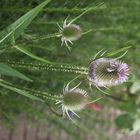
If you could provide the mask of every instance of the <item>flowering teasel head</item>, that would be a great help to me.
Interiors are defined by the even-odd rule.
[[[73,88],[71,89],[69,89],[69,82],[65,87],[64,85],[62,100],[57,103],[60,103],[61,104],[63,113],[63,116],[66,115],[71,119],[71,114],[73,114],[80,118],[75,112],[76,111],[80,111],[86,107],[86,106],[90,101],[90,99],[86,91],[79,88],[77,87],[81,84],[79,84]]]
[[[95,60],[90,63],[89,69],[89,73],[88,77],[89,81],[98,87],[108,87],[118,85],[123,83],[127,81],[129,77],[129,68],[127,64],[122,62],[119,60],[114,59],[110,58],[100,58],[96,60]]]

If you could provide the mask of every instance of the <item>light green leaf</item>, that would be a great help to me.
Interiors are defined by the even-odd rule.
[[[133,46],[127,46],[129,47],[125,47],[115,51],[108,53],[107,52],[107,56],[109,56],[110,57],[115,55],[119,53],[128,51],[128,49],[129,49]]]
[[[134,118],[132,115],[125,113],[127,114],[123,114],[117,117],[115,121],[116,125],[120,128],[123,129],[127,129],[132,130],[133,124],[135,119]]]
[[[130,101],[120,103],[119,105],[119,109],[121,109],[123,111],[135,113],[138,108],[137,103],[136,105],[135,101],[129,100]]]
[[[40,101],[44,102],[45,101],[35,96],[30,94],[29,92],[19,89],[15,87],[13,87],[4,83],[3,84],[3,80],[0,80],[0,86],[4,87],[5,88],[13,91],[18,93],[31,99]]]
[[[45,59],[39,57],[33,54],[24,48],[20,47],[16,45],[14,47],[21,52],[27,55],[32,58],[42,62],[51,64],[53,63]]]
[[[14,40],[18,38],[24,31],[26,28],[31,22],[38,14],[46,4],[47,4],[52,0],[46,0],[46,1],[42,3],[33,9],[31,10],[21,17],[16,21],[12,24],[2,31],[0,33],[0,43],[8,44],[12,44]],[[1,44],[0,48],[2,46]]]
[[[14,69],[2,63],[0,63],[0,74],[3,75],[11,76],[20,78],[27,81],[33,81],[21,73]]]

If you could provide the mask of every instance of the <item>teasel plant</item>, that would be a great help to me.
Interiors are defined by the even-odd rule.
[[[75,22],[81,17],[88,12],[90,12],[90,10],[94,10],[94,9],[102,7],[104,4],[103,2],[99,4],[98,5],[93,7],[89,7],[85,8],[83,12],[79,15],[69,21],[70,16],[69,14],[63,22],[61,26],[61,24],[57,22],[57,27],[58,25],[59,32],[54,33],[41,36],[34,36],[26,34],[22,37],[26,37],[24,38],[27,39],[27,43],[30,42],[38,41],[40,40],[44,40],[52,38],[60,38],[61,40],[61,46],[66,46],[70,52],[71,50],[71,46],[69,45],[73,45],[75,41],[79,40],[82,36],[87,34],[93,31],[93,29],[90,29],[86,31],[83,31],[83,30],[79,24],[75,24],[74,22]]]
[[[72,120],[72,116],[74,115],[78,117],[79,118],[80,118],[78,114],[75,112],[80,111],[86,108],[88,104],[96,102],[101,99],[102,99],[102,97],[92,100],[92,99],[87,91],[80,88],[79,87],[81,83],[81,82],[72,88],[70,88],[70,84],[80,76],[80,75],[76,77],[65,85],[64,84],[63,91],[62,100],[57,102],[56,104],[59,104],[61,107],[63,112],[63,116],[67,115],[69,119]]]
[[[113,86],[116,86],[128,81],[130,73],[130,69],[127,63],[124,62],[120,59],[123,57],[127,54],[128,50],[126,50],[123,54],[119,56],[114,58],[110,57],[107,56],[111,56],[113,54],[114,57],[114,53],[105,55],[107,52],[106,50],[102,49],[97,53],[91,61],[89,65],[89,72],[87,77],[89,81],[89,84],[90,86],[93,85],[102,92],[108,95],[110,94],[101,89],[102,87],[108,89]],[[126,49],[128,48],[130,47],[126,47]],[[123,50],[122,48],[121,50]]]
[[[107,53],[107,51],[103,49],[98,52],[91,61],[88,65],[87,67],[83,67],[75,66],[68,64],[62,64],[52,63],[47,61],[46,63],[31,63],[20,61],[19,62],[15,61],[9,61],[11,60],[4,61],[0,61],[10,66],[17,68],[22,68],[32,70],[45,70],[59,72],[74,73],[78,74],[83,75],[85,76],[89,83],[89,86],[93,85],[94,86],[103,93],[104,93],[108,95],[110,94],[101,89],[103,88],[108,89],[111,87],[119,85],[125,83],[123,82],[127,82],[130,74],[130,69],[127,63],[125,63],[120,59],[123,57],[127,54],[128,50],[130,47],[126,47],[124,48],[119,50],[111,53]],[[114,58],[113,56],[117,54],[123,52],[121,51],[125,52],[123,54],[119,56]]]
[[[75,113],[78,111],[80,111],[84,109],[87,105],[91,103],[96,102],[101,99],[102,99],[102,97],[92,100],[87,91],[84,90],[80,88],[79,87],[81,83],[80,83],[74,87],[70,89],[69,87],[70,83],[76,79],[77,77],[75,79],[71,80],[68,84],[64,85],[63,90],[63,92],[58,95],[54,95],[47,92],[41,91],[15,85],[2,79],[1,77],[0,82],[0,86],[10,90],[18,93],[22,95],[32,99],[33,100],[37,100],[45,103],[48,105],[47,101],[52,101],[54,105],[53,106],[61,107],[62,113],[62,115],[57,113],[57,109],[56,112],[50,105],[51,111],[57,115],[64,117],[68,117],[71,121],[74,114],[76,116],[79,118],[81,118]]]

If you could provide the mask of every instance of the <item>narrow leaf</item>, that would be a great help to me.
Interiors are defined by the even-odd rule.
[[[0,81],[0,86],[4,87],[5,88],[13,91],[18,93],[31,99],[40,101],[44,102],[45,101],[35,96],[30,94],[29,92],[19,89],[15,87],[13,87],[9,85],[3,83],[1,79]]]
[[[53,63],[45,59],[39,57],[33,54],[24,48],[22,47],[20,47],[16,45],[14,47],[21,52],[27,55],[32,58],[42,62],[51,64]]]
[[[20,78],[21,79],[28,81],[33,81],[18,71],[2,63],[0,63],[0,74],[3,75],[11,76]]]
[[[52,0],[46,0],[46,1],[42,3],[33,9],[31,10],[21,17],[16,21],[12,24],[2,31],[0,33],[0,43],[8,44],[12,44],[14,39],[17,39],[24,31],[27,27],[38,14],[46,4],[47,4]],[[1,44],[0,48],[2,46]]]
[[[115,51],[108,53],[107,52],[107,56],[109,56],[110,57],[122,52],[124,52],[131,48],[133,46],[127,46],[129,47],[125,47]]]

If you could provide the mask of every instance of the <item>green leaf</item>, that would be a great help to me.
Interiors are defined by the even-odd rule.
[[[135,101],[129,100],[131,101],[121,103],[120,105],[119,103],[119,109],[123,110],[123,111],[135,113],[135,112],[138,108],[137,103],[136,105]]]
[[[24,48],[20,47],[16,45],[14,47],[21,52],[27,55],[32,58],[42,62],[51,64],[53,63],[45,59],[39,57],[33,54]]]
[[[111,57],[119,53],[128,51],[128,49],[129,49],[133,46],[130,46],[122,48],[121,49],[108,53],[107,54],[108,57]]]
[[[118,116],[115,121],[116,125],[120,128],[123,129],[127,129],[132,130],[133,124],[135,120],[134,117],[133,117],[129,114],[123,114],[119,116]]]
[[[20,78],[21,79],[28,81],[33,81],[21,73],[14,69],[2,63],[0,63],[0,74],[3,75],[11,76]]]
[[[38,14],[46,4],[47,4],[52,0],[46,0],[46,1],[42,3],[33,9],[31,10],[21,17],[16,21],[12,24],[2,31],[0,33],[0,44],[3,43],[7,45],[8,44],[13,44],[14,40],[18,38],[24,31],[27,27]],[[0,47],[3,46],[2,44]]]
[[[3,84],[3,80],[0,80],[0,86],[1,86],[5,88],[16,92],[31,99],[40,101],[44,102],[45,101],[35,96],[30,94],[29,92],[19,89],[15,87],[13,87],[4,83]]]

